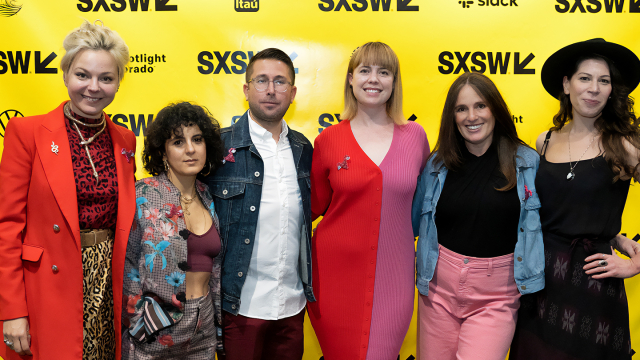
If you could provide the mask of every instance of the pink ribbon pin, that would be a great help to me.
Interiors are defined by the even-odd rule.
[[[230,148],[228,152],[228,155],[224,157],[223,161],[222,162],[223,164],[227,162],[235,162],[235,159],[233,154],[237,151],[236,150],[235,148]]]

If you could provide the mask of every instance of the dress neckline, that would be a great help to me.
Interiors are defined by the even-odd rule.
[[[350,134],[350,137],[357,146],[360,151],[373,165],[380,169],[385,162],[390,156],[389,155],[392,151],[395,145],[398,131],[398,125],[394,123],[394,128],[391,143],[387,151],[380,164],[376,164],[368,155],[362,148],[358,142],[354,134],[350,124],[350,120],[347,120],[348,133]]]

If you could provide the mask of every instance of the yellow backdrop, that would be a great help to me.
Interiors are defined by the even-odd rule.
[[[160,108],[173,101],[186,100],[205,105],[225,127],[248,108],[242,92],[246,63],[253,54],[266,47],[278,47],[290,55],[297,69],[297,98],[285,117],[292,127],[301,131],[312,141],[323,128],[335,124],[342,109],[342,92],[349,56],[356,47],[368,41],[386,41],[400,57],[405,97],[404,112],[424,127],[432,146],[436,140],[440,115],[447,90],[456,75],[464,71],[483,71],[495,81],[511,108],[520,136],[532,146],[539,132],[549,128],[558,103],[542,89],[540,70],[545,59],[556,50],[570,43],[597,37],[622,44],[640,55],[640,0],[318,0],[218,0],[212,1],[178,0],[0,0],[0,136],[10,117],[46,113],[68,98],[58,66],[63,53],[62,40],[69,31],[87,20],[101,19],[106,25],[119,32],[130,47],[131,59],[126,76],[114,101],[106,110],[116,122],[134,131],[139,137],[137,152],[138,178],[144,176],[140,156],[145,128]],[[623,231],[631,238],[639,239],[640,191],[633,185],[623,218]],[[632,343],[639,347],[640,331],[640,279],[626,281],[630,308]],[[318,360],[322,353],[307,320],[304,360]],[[398,359],[412,359],[415,354],[415,317]]]

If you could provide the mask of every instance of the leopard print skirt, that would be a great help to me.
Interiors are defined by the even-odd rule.
[[[83,319],[83,360],[115,360],[115,344],[114,311],[111,268],[111,262],[113,247],[113,240],[108,240],[94,246],[82,249],[83,275],[83,288],[84,296],[83,308],[84,312]]]

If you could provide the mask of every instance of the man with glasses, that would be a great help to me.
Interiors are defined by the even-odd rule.
[[[221,236],[226,247],[222,275],[222,299],[224,334],[224,348],[227,360],[259,360],[264,359],[301,360],[303,352],[303,324],[306,301],[315,301],[311,285],[311,253],[310,172],[313,147],[304,135],[289,128],[283,117],[296,96],[294,66],[288,55],[278,49],[270,48],[255,54],[248,63],[243,91],[250,108],[234,125],[220,130],[225,146],[225,164],[207,179],[220,221]]]

